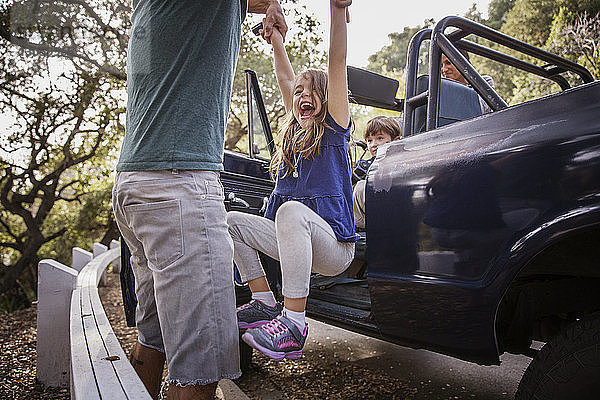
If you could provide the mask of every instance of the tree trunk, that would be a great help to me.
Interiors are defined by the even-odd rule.
[[[23,256],[13,265],[9,267],[5,268],[5,272],[0,280],[0,294],[8,293],[11,289],[15,288],[17,279],[19,278],[27,266],[33,261],[31,256]]]
[[[110,218],[109,222],[108,223],[108,227],[100,242],[102,244],[108,247],[110,244],[112,240],[118,240],[120,237],[120,233],[114,218]]]

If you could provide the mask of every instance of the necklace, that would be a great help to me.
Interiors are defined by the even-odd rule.
[[[297,169],[299,158],[297,155],[297,153],[294,153],[294,166],[292,176],[294,178],[298,178],[299,174]]]

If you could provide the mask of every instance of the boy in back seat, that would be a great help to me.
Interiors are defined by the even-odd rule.
[[[401,134],[401,127],[396,118],[383,116],[378,116],[368,121],[364,134],[364,139],[367,144],[367,148],[373,157],[369,161],[369,165],[373,161],[377,152],[377,148],[381,145],[400,138]],[[353,193],[353,203],[356,228],[365,229],[365,188],[366,180],[360,180],[355,185]]]

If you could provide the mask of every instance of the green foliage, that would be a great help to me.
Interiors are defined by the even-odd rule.
[[[597,19],[589,17],[590,12],[593,16],[600,11],[600,2],[596,1],[552,0],[517,0],[513,9],[507,13],[506,22],[502,28],[504,32],[572,61],[579,63],[590,69],[593,75],[598,77],[598,63],[597,44],[599,40]],[[509,103],[514,104],[550,94],[560,90],[558,85],[539,77],[519,72],[513,75],[514,90]],[[582,82],[568,74],[567,78],[572,85]],[[534,64],[541,65],[540,61],[534,60]],[[520,56],[527,61],[527,57]]]
[[[71,203],[63,202],[57,204],[45,222],[49,226],[62,226],[66,228],[66,233],[53,241],[45,244],[39,249],[39,258],[48,258],[59,260],[67,265],[71,264],[71,251],[74,246],[86,249],[92,249],[94,243],[100,242],[109,227],[114,224],[114,219],[111,204],[112,181],[107,179],[98,181],[86,187],[80,201]]]
[[[517,0],[513,8],[506,13],[506,21],[502,26],[502,31],[508,34],[533,45],[543,47],[546,43],[553,28],[554,21],[557,17],[563,19],[563,23],[570,23],[574,22],[575,18],[585,12],[591,15],[594,15],[600,12],[600,2],[594,0]],[[562,16],[558,16],[562,8],[564,10]]]
[[[388,72],[398,72],[406,68],[408,45],[413,35],[422,29],[430,27],[434,25],[434,19],[426,19],[422,25],[414,27],[405,27],[401,33],[395,32],[388,34],[392,44],[385,46],[380,50],[375,53],[368,58],[369,63],[367,67],[368,70],[384,74]],[[427,49],[423,47],[421,52],[422,56],[419,61],[419,71],[426,71],[428,62]]]
[[[488,26],[494,29],[499,30],[506,21],[506,15],[508,11],[512,9],[515,3],[515,0],[491,0],[488,6],[488,19],[484,23]]]
[[[561,7],[553,22],[553,25],[546,46],[549,51],[559,54],[572,61],[580,64],[587,68],[591,72],[595,79],[600,78],[600,13],[593,16],[589,15],[587,11],[580,13],[574,13],[570,11],[565,7]]]
[[[536,46],[543,46],[549,34],[556,3],[558,3],[554,0],[517,0],[511,10],[506,13],[506,21],[502,26],[502,31],[518,39]]]
[[[110,176],[116,162],[116,156],[123,132],[125,93],[125,53],[129,23],[129,9],[120,4],[107,1],[90,1],[83,3],[21,0],[11,3],[0,11],[2,16],[0,58],[0,108],[6,128],[0,132],[0,254],[2,263],[0,271],[0,304],[5,308],[25,305],[35,296],[38,260],[44,257],[51,257],[70,265],[72,245],[90,248],[92,242],[114,231],[109,199],[110,193]]]

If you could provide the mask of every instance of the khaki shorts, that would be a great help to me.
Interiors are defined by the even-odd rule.
[[[233,245],[227,229],[223,189],[216,171],[191,171],[170,170],[158,171],[118,172],[113,190],[113,208],[120,231],[131,251],[137,299],[136,321],[139,342],[144,345],[165,352],[169,371],[168,381],[183,385],[207,384],[225,378],[234,379],[240,376],[238,338],[233,280]]]

